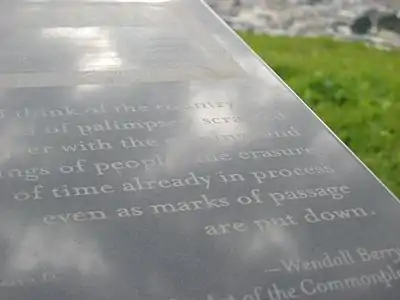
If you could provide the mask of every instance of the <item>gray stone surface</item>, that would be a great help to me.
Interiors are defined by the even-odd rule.
[[[398,300],[400,292],[400,202],[271,70],[202,2],[194,0],[158,1],[63,0],[37,1],[1,0],[0,5],[0,29],[0,57],[0,300],[379,300]]]

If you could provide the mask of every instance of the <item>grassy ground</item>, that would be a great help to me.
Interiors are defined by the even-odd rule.
[[[258,36],[250,33],[240,34],[245,40],[311,107],[338,135],[388,186],[400,198],[400,51],[389,52],[368,48],[360,44],[339,42],[333,41],[327,38],[294,38]]]

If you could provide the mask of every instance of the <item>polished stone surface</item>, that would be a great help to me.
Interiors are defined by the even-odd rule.
[[[196,1],[3,1],[0,5],[0,176],[0,299],[12,300],[89,299],[103,300],[162,299],[246,300],[330,299],[397,300],[400,292],[400,240],[397,234],[400,223],[400,206],[396,199],[275,74],[254,55],[203,3]]]

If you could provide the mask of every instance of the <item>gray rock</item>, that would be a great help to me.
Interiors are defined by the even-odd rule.
[[[394,13],[390,14],[388,14],[384,16],[383,16],[379,19],[377,24],[378,30],[383,30],[392,31],[400,35],[400,18]]]
[[[368,15],[364,15],[362,16],[361,16],[354,21],[350,28],[354,34],[366,34],[370,32],[373,26],[373,24],[369,16]]]
[[[349,40],[360,40],[370,44],[385,47],[399,47],[400,33],[400,18],[391,7],[400,7],[400,0],[206,0],[234,29],[266,33],[276,35],[285,35],[292,36],[296,35],[309,36],[331,36],[341,38],[345,37]]]
[[[324,0],[307,0],[307,4],[312,5],[314,5],[322,3]]]

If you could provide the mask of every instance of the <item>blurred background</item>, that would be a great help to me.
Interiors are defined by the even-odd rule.
[[[346,40],[363,41],[369,44],[385,49],[400,47],[400,0],[206,0],[222,18],[235,29],[277,35],[300,36],[319,36],[324,35]]]
[[[400,198],[400,0],[205,0],[291,87],[385,183]]]

